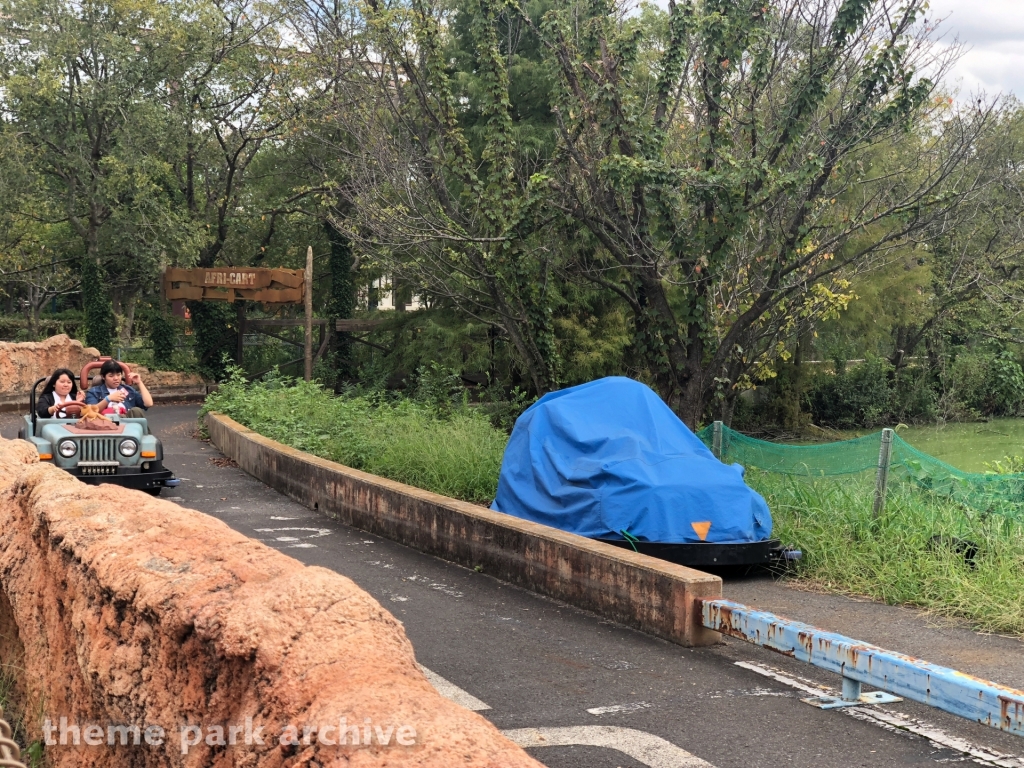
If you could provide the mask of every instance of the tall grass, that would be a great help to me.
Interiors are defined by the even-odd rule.
[[[449,496],[488,505],[494,497],[507,435],[492,426],[487,417],[466,406],[440,410],[410,399],[390,400],[378,397],[335,397],[317,384],[274,379],[249,385],[237,372],[208,399],[203,409],[221,412],[265,436],[307,452],[358,469]]]
[[[775,521],[774,536],[803,550],[803,559],[796,567],[796,576],[823,590],[871,598],[891,604],[916,606],[939,615],[966,620],[978,630],[1024,635],[1024,526],[1015,518],[982,513],[904,484],[890,487],[883,514],[876,520],[872,517],[873,478],[797,478],[751,471],[746,478],[768,501]]]

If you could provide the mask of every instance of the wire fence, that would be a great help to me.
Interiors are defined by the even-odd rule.
[[[724,461],[771,473],[807,477],[848,476],[880,470],[880,447],[882,443],[882,431],[854,439],[815,445],[793,445],[764,441],[744,435],[720,424],[713,424],[700,431],[697,436]],[[897,435],[893,435],[887,463],[888,481],[906,483],[928,492],[946,497],[979,511],[1024,517],[1024,474],[971,473],[960,470],[915,448]]]

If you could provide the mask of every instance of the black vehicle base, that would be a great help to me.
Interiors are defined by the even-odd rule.
[[[717,567],[771,565],[787,559],[787,549],[782,546],[779,540],[769,539],[758,542],[731,544],[703,543],[685,543],[681,544],[638,542],[634,544],[623,540],[602,540],[607,543],[627,549],[634,549],[640,553],[678,564],[694,567]]]
[[[178,484],[174,482],[167,483],[175,480],[173,473],[169,470],[157,470],[144,472],[88,475],[82,474],[80,469],[66,470],[84,483],[92,485],[111,484],[122,487],[158,493],[161,488]]]

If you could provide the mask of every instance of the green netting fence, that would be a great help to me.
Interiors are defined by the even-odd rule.
[[[733,463],[771,473],[808,477],[844,476],[878,471],[882,431],[859,438],[831,443],[810,445],[792,445],[765,441],[747,436],[721,425],[720,458],[727,463]],[[976,510],[1024,517],[1024,474],[993,474],[964,472],[915,448],[895,434],[892,441],[889,469],[889,488],[895,483],[907,483],[925,491],[950,498]],[[715,450],[714,424],[698,432],[698,436],[710,449]]]

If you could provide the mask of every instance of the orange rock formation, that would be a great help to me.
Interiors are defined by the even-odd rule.
[[[416,667],[413,650],[399,622],[350,580],[324,568],[309,567],[240,534],[213,518],[143,494],[111,486],[90,487],[37,458],[28,443],[0,440],[0,664],[19,670],[19,690],[31,738],[51,737],[47,755],[56,768],[127,768],[177,766],[280,768],[288,766],[538,768],[539,764],[506,739],[488,721],[439,696]],[[146,745],[146,726],[163,730],[162,744]],[[338,740],[339,724],[347,728],[345,745],[323,743]],[[59,718],[65,717],[65,746],[60,744]],[[136,725],[143,736],[139,746],[132,745]],[[359,744],[352,745],[352,726],[358,727]],[[73,726],[79,726],[80,744],[75,747]],[[159,731],[150,730],[151,741],[161,741]],[[87,734],[102,744],[87,746]],[[130,744],[121,746],[121,727]],[[55,728],[44,733],[46,718]]]

